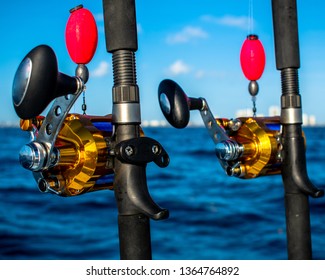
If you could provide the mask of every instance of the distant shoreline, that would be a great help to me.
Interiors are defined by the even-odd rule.
[[[0,122],[0,128],[19,128],[19,121],[17,122]]]
[[[142,127],[149,128],[172,128],[172,126],[168,123],[165,121],[143,121],[141,125]],[[0,128],[19,128],[19,122],[0,122]],[[202,123],[194,122],[190,122],[188,125],[188,127],[204,127],[204,124]],[[303,125],[303,127],[311,127],[320,128],[325,127],[325,124],[314,124],[312,125]]]

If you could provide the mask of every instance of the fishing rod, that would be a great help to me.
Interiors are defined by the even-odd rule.
[[[153,161],[160,167],[166,167],[170,161],[166,152],[158,142],[149,138],[140,137],[140,126],[141,121],[139,91],[136,79],[135,54],[138,48],[137,41],[137,30],[135,6],[135,0],[103,0],[106,46],[108,52],[112,54],[114,77],[114,83],[112,91],[113,99],[113,123],[115,127],[115,135],[114,140],[117,153],[114,159],[115,172],[114,187],[115,195],[119,212],[119,226],[120,248],[122,259],[151,259],[151,247],[149,218],[157,220],[168,218],[168,210],[160,208],[150,197],[146,182],[146,163]]]
[[[305,142],[302,130],[302,106],[298,81],[298,69],[300,65],[297,20],[297,8],[295,0],[272,0],[272,6],[277,70],[281,71],[282,94],[281,99],[281,116],[275,117],[256,117],[255,97],[258,91],[258,85],[255,80],[259,78],[265,67],[258,62],[256,76],[253,69],[259,56],[264,60],[262,52],[256,44],[257,36],[249,34],[248,52],[242,51],[242,55],[253,53],[253,57],[241,58],[241,62],[248,61],[248,67],[242,65],[245,76],[251,79],[249,86],[249,91],[253,98],[253,116],[230,119],[219,118],[215,119],[206,100],[202,98],[188,97],[181,87],[174,81],[166,79],[161,82],[158,89],[158,98],[161,109],[168,122],[177,129],[185,128],[188,124],[191,110],[199,110],[203,121],[215,146],[217,159],[227,175],[244,179],[250,179],[262,176],[281,174],[283,180],[286,215],[287,249],[289,259],[312,259],[309,196],[316,198],[324,196],[324,191],[316,188],[309,179],[306,168]]]
[[[324,195],[323,190],[318,190],[309,179],[306,168],[306,161],[304,141],[302,134],[302,105],[299,87],[298,69],[300,68],[300,61],[297,18],[297,5],[296,0],[272,0],[272,7],[275,45],[276,63],[276,68],[281,71],[281,83],[282,87],[281,106],[281,114],[283,155],[282,168],[281,172],[285,191],[285,200],[287,232],[288,254],[289,259],[312,259],[312,252],[310,222],[310,210],[308,198],[309,196],[317,198]]]
[[[28,53],[19,65],[14,78],[12,95],[15,111],[21,119],[20,124],[21,129],[30,132],[31,141],[22,148],[19,155],[21,165],[32,172],[40,191],[66,197],[74,196],[100,190],[114,190],[118,211],[118,222],[121,259],[152,259],[150,225],[150,219],[157,220],[166,219],[169,214],[168,210],[161,208],[151,197],[148,189],[146,177],[146,165],[152,161],[160,167],[166,167],[169,163],[169,156],[159,142],[145,136],[140,126],[141,122],[139,92],[136,79],[135,62],[135,52],[137,48],[137,36],[134,0],[103,0],[107,50],[113,54],[114,81],[113,92],[113,113],[105,116],[91,116],[86,114],[86,103],[82,105],[83,114],[69,113],[76,100],[85,92],[89,74],[86,64],[90,62],[96,50],[98,39],[96,23],[92,14],[81,5],[70,10],[70,15],[66,28],[66,45],[71,58],[77,65],[75,76],[69,76],[58,71],[57,58],[52,48],[46,45],[37,46]],[[53,100],[46,117],[40,115]]]

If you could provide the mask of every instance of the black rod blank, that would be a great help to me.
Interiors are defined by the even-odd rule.
[[[136,215],[119,215],[118,220],[119,229],[120,251],[120,256],[121,260],[152,260],[152,255],[150,231],[150,221],[148,217],[142,214]]]
[[[306,169],[306,159],[304,151],[304,141],[302,134],[301,125],[294,124],[296,125],[284,125],[283,128],[282,142],[283,148],[282,177],[284,185],[285,195],[286,226],[287,238],[287,245],[288,259],[295,260],[307,260],[312,258],[312,247],[310,221],[309,193],[303,191],[303,189],[309,190],[314,188],[308,177]]]

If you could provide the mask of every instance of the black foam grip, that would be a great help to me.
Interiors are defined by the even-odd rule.
[[[106,47],[108,52],[113,52],[117,50],[128,50],[135,51],[138,49],[137,36],[136,16],[135,7],[135,0],[103,0],[104,18],[105,31],[106,43]]]
[[[299,45],[298,33],[297,12],[297,7],[296,0],[272,0],[273,23],[274,31],[275,48],[276,58],[276,66],[279,71],[286,68],[300,68]]]

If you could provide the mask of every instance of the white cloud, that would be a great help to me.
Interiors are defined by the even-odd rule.
[[[234,27],[242,29],[247,29],[250,24],[250,18],[246,16],[241,16],[225,15],[222,17],[216,17],[209,15],[204,15],[206,16],[202,16],[202,20],[208,22],[216,24],[225,26]]]
[[[101,61],[97,68],[94,69],[91,73],[92,76],[95,77],[101,77],[106,75],[109,71],[109,64],[105,61]]]
[[[199,27],[196,27],[188,26],[184,28],[179,32],[172,34],[167,37],[167,42],[171,44],[184,43],[186,43],[193,39],[198,38],[199,38],[203,39],[208,37],[208,33]]]
[[[191,74],[192,77],[196,79],[211,78],[224,79],[226,75],[226,73],[222,71],[200,69],[197,69],[187,64],[183,61],[179,59],[180,60],[177,60],[169,66],[166,72],[166,74],[168,74],[174,76],[182,75],[187,74]]]
[[[169,67],[168,71],[171,75],[178,76],[176,75],[186,74],[190,72],[190,66],[186,64],[181,60],[177,60]]]

